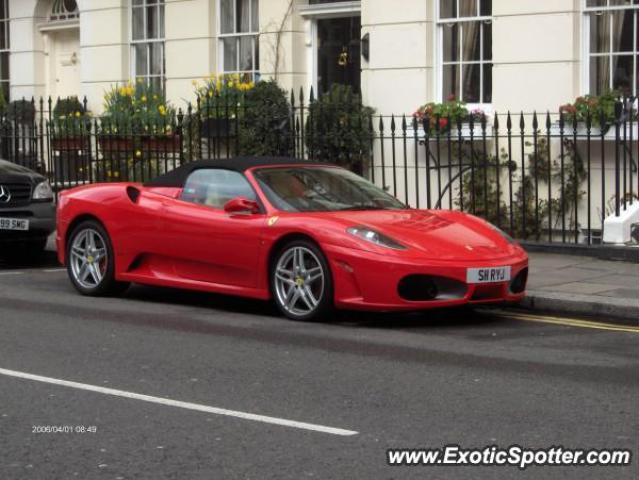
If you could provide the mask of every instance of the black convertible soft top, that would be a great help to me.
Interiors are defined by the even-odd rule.
[[[270,157],[246,156],[225,159],[209,160],[203,160],[188,162],[173,170],[155,178],[145,183],[144,186],[153,187],[174,187],[178,188],[183,187],[188,176],[195,170],[206,168],[218,168],[237,171],[242,173],[250,168],[263,166],[268,167],[282,165],[303,165],[307,166],[320,165],[327,165],[323,163],[299,159],[293,159],[285,157]]]

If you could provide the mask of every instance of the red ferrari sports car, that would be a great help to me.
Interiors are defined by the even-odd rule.
[[[67,266],[69,277],[78,291],[86,295],[109,295],[124,291],[130,282],[207,291],[273,300],[284,315],[295,320],[311,320],[326,316],[334,308],[386,311],[407,311],[466,304],[518,301],[524,297],[528,267],[527,253],[507,235],[482,219],[456,211],[411,209],[364,179],[344,169],[330,165],[290,159],[244,157],[225,160],[190,162],[145,184],[116,183],[85,186],[62,192],[59,198],[57,240],[60,261]]]

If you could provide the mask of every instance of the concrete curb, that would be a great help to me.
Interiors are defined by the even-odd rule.
[[[616,319],[623,319],[639,326],[639,299],[620,298],[588,295],[570,294],[539,290],[529,290],[526,297],[517,307],[538,312],[564,314],[593,317],[602,322],[612,322]]]
[[[527,252],[553,253],[557,254],[579,256],[594,258],[607,261],[621,261],[626,262],[639,263],[639,246],[590,245],[580,244],[561,244],[526,241],[520,241],[521,244]]]

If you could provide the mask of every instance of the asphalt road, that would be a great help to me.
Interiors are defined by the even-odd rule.
[[[302,324],[281,319],[268,304],[233,298],[135,286],[120,299],[95,299],[78,296],[51,257],[37,264],[0,263],[0,479],[215,479],[515,479],[632,479],[639,477],[638,456],[630,467],[531,467],[522,472],[514,467],[389,467],[386,460],[386,449],[436,447],[453,444],[469,447],[522,445],[526,447],[625,448],[637,452],[639,424],[639,332],[632,329],[612,331],[562,324],[539,323],[534,317],[524,321],[490,312],[459,311],[407,316],[343,315],[328,324]],[[48,426],[68,426],[74,433],[33,433]],[[354,434],[335,434],[330,428],[345,430]],[[28,373],[45,379],[23,378]],[[240,418],[245,413],[264,417]]]

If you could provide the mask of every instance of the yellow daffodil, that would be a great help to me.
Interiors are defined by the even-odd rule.
[[[164,105],[160,105],[158,108],[159,113],[163,116],[166,115],[166,107]]]
[[[141,150],[136,150],[135,155],[138,159],[139,158],[143,155],[142,154]]]
[[[147,101],[147,97],[143,95],[141,98],[142,103],[143,102],[146,102]]]
[[[75,113],[76,118],[80,118],[81,116],[81,112],[78,111],[76,112]]]

